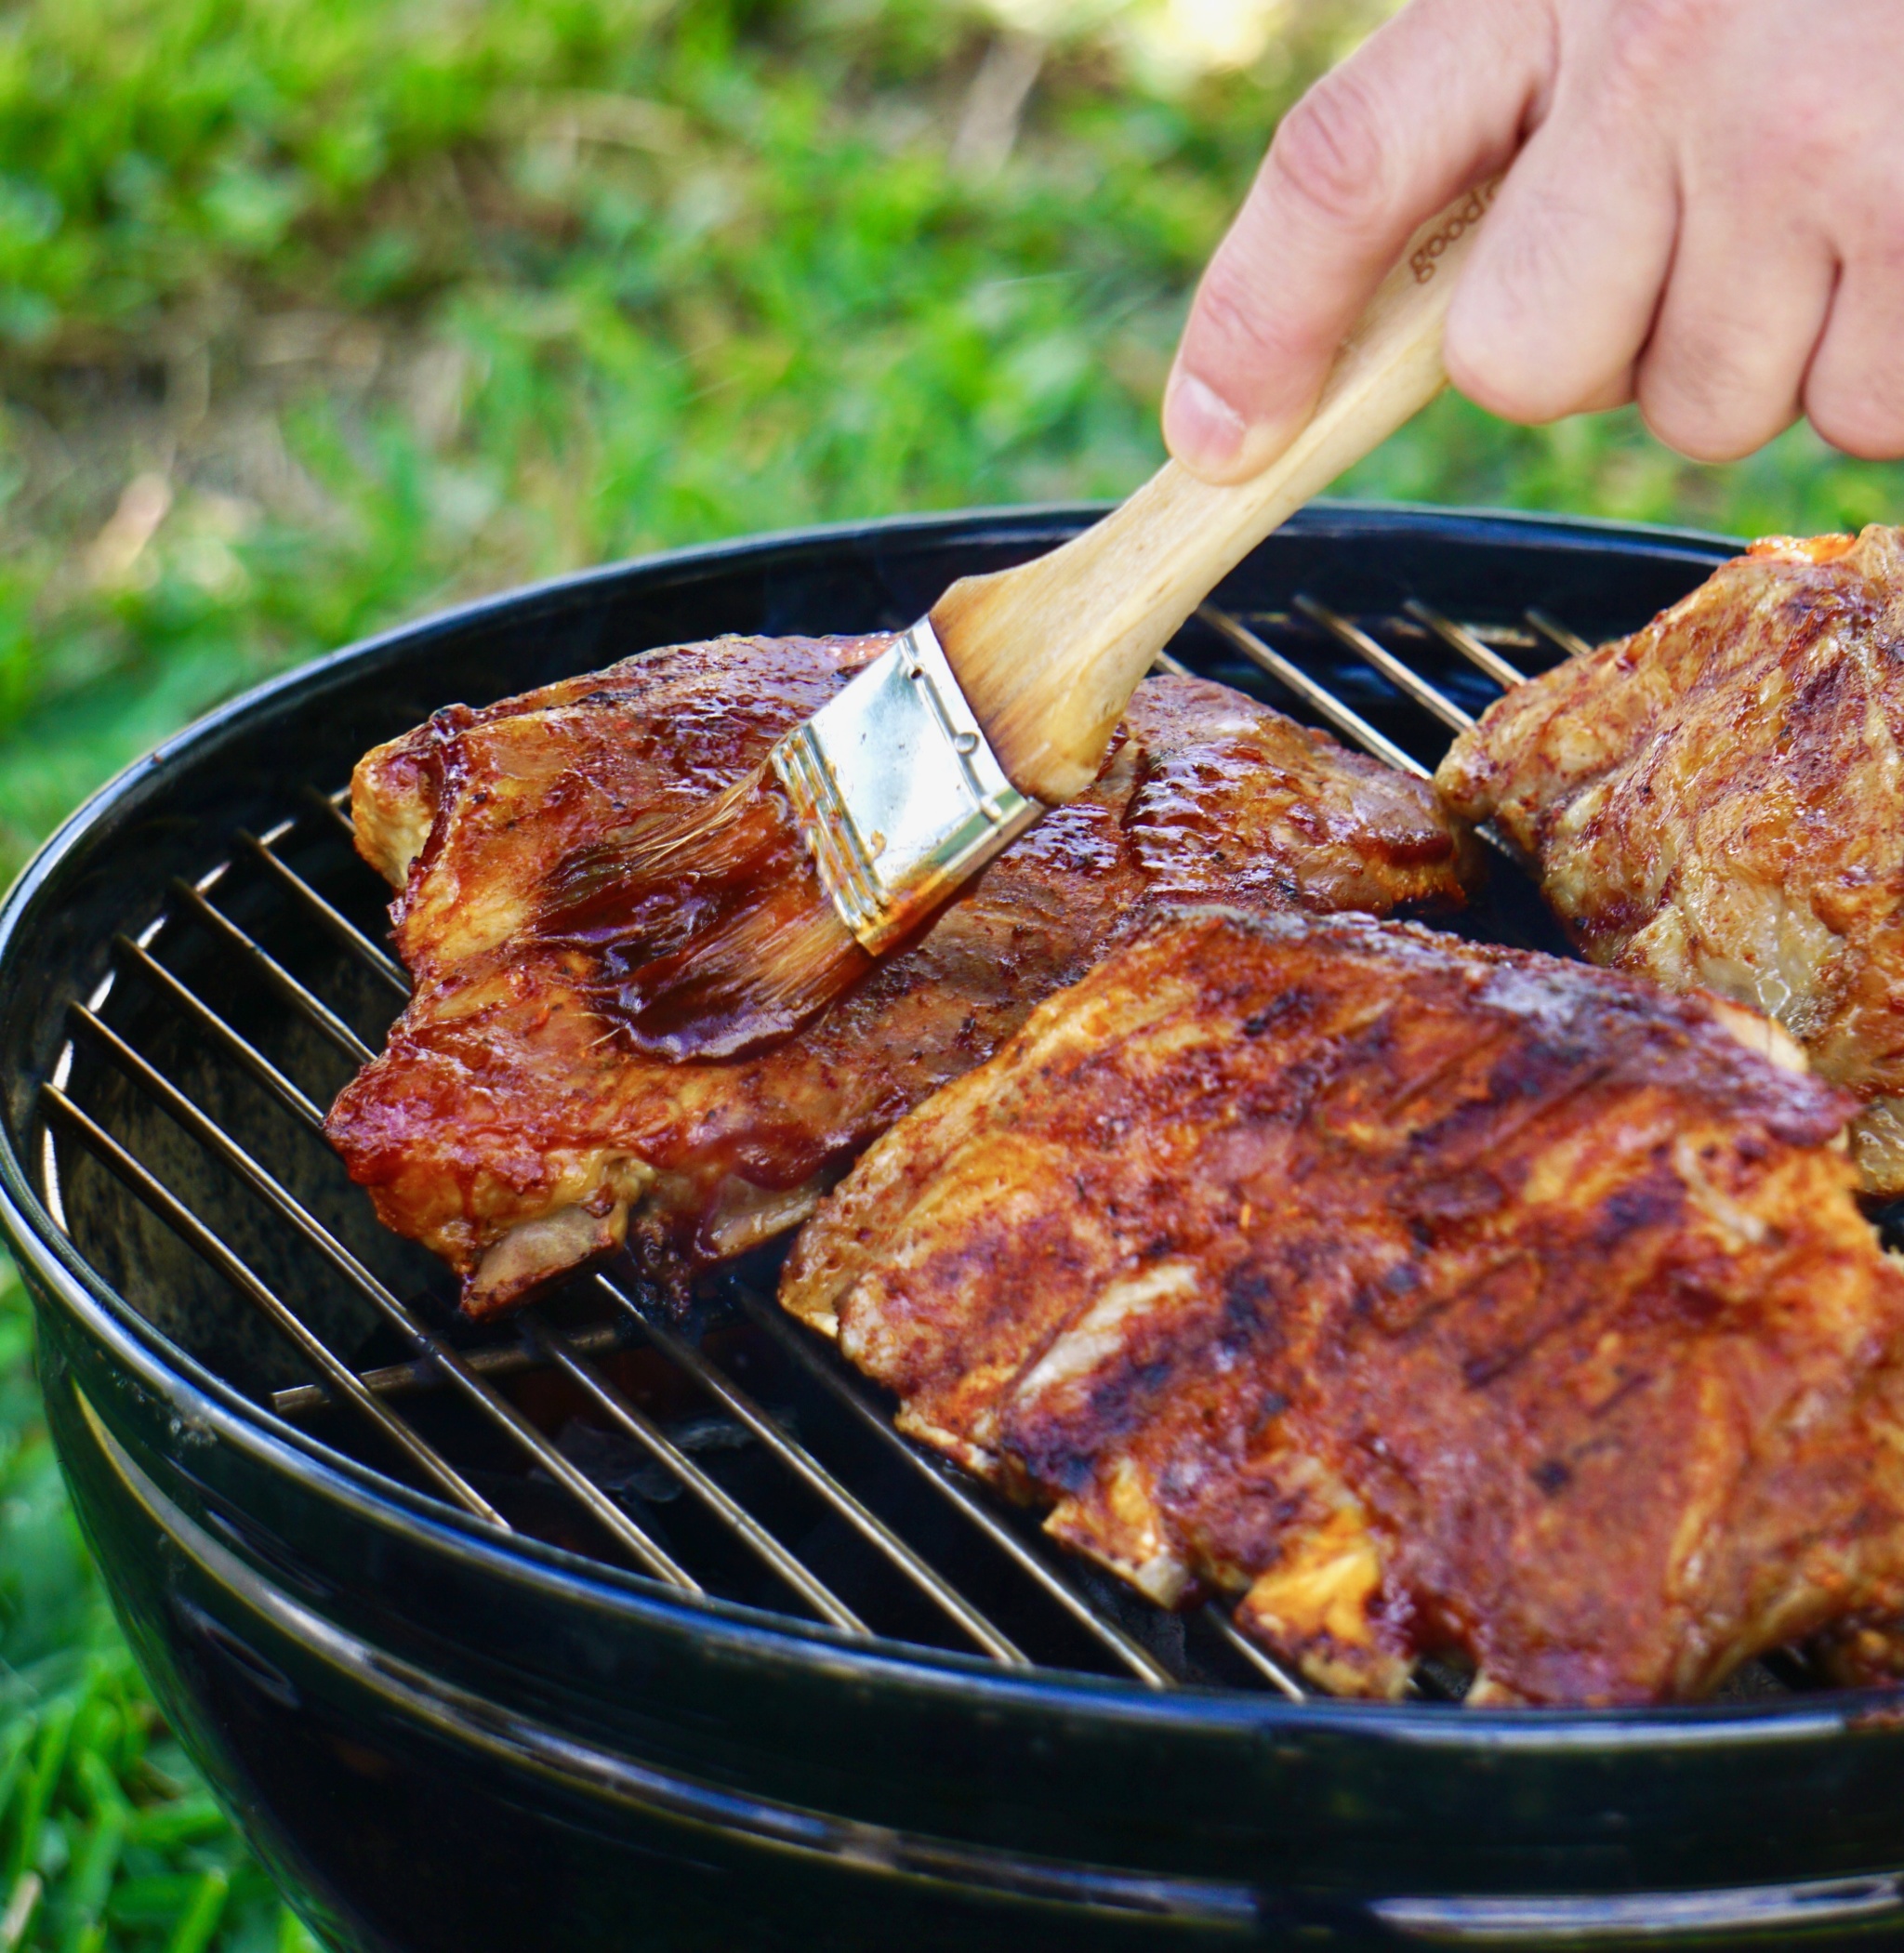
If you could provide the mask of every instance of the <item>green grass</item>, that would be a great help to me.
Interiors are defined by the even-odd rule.
[[[158,1716],[112,1621],[82,1546],[40,1417],[29,1362],[31,1321],[22,1290],[10,1280],[0,1294],[0,1946],[86,1953],[107,1946],[154,1953],[199,1953],[211,1946],[241,1953],[312,1953],[315,1942],[278,1898]]]
[[[1187,295],[1284,104],[1377,13],[1382,0],[1309,0],[1251,70],[1157,86],[1118,52],[1120,25],[1155,0],[1072,7],[1086,27],[1051,41],[1020,125],[998,113],[998,83],[1025,53],[975,7],[931,0],[29,0],[0,14],[0,867],[11,867],[91,785],[220,696],[377,627],[483,589],[607,558],[747,530],[892,510],[1124,492],[1157,462],[1156,402]],[[0,1311],[0,1947],[261,1948],[305,1943],[156,1719],[106,1612],[60,1491],[25,1364],[29,1325],[17,1289]],[[1446,401],[1354,474],[1352,493],[1557,508],[1756,533],[1855,525],[1904,508],[1904,473],[1835,459],[1801,430],[1736,468],[1698,469],[1652,444],[1631,414],[1527,432]]]

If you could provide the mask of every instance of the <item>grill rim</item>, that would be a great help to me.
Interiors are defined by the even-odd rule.
[[[1261,1731],[1288,1723],[1366,1730],[1404,1744],[1440,1748],[1705,1747],[1839,1734],[1904,1690],[1824,1691],[1781,1701],[1630,1709],[1469,1710],[1447,1704],[1383,1704],[1317,1696],[1302,1702],[1189,1684],[1160,1695],[1130,1679],[1041,1667],[1012,1672],[977,1655],[856,1635],[713,1596],[686,1601],[653,1578],[520,1534],[505,1544],[383,1474],[323,1445],[171,1344],[99,1276],[44,1207],[29,1164],[40,1126],[29,1105],[39,1073],[12,1077],[0,1168],[0,1221],[39,1300],[56,1300],[93,1346],[171,1413],[367,1524],[403,1533],[411,1544],[680,1634],[721,1636],[757,1654],[836,1671],[843,1656],[862,1676],[920,1685],[1046,1699],[1052,1709]],[[338,682],[372,675],[379,664],[497,620],[517,628],[622,585],[657,592],[717,566],[770,572],[774,561],[877,552],[885,539],[918,548],[943,537],[973,546],[1063,538],[1099,515],[1106,505],[1092,503],[980,510],[809,527],[648,556],[499,593],[383,632],[251,688],[122,771],[67,819],[21,872],[0,909],[0,970],[7,967],[71,880],[187,766],[218,767],[219,750],[293,701],[309,710]],[[1594,556],[1619,547],[1702,570],[1739,551],[1737,541],[1695,531],[1522,513],[1338,502],[1318,504],[1288,526],[1294,534],[1378,548],[1383,536],[1540,547]],[[19,1043],[19,1015],[63,1020],[65,998],[26,997],[16,982],[9,998],[8,1040]]]

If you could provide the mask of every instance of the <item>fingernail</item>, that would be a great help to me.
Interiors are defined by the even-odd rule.
[[[1166,395],[1162,420],[1166,442],[1173,456],[1195,472],[1217,474],[1232,467],[1243,448],[1249,429],[1244,417],[1206,382],[1181,368],[1172,374]]]

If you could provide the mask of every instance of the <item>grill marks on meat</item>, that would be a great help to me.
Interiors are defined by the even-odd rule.
[[[1871,527],[1859,535],[1764,542],[1641,631],[1511,691],[1454,745],[1435,780],[1452,808],[1474,821],[1491,819],[1535,860],[1548,897],[1587,956],[1682,989],[1701,984],[1772,1014],[1805,1045],[1817,1070],[1866,1102],[1852,1140],[1868,1191],[1904,1193],[1904,530]]]
[[[1425,789],[1223,687],[1176,677],[1145,681],[1096,785],[1024,837],[907,949],[887,959],[838,1005],[774,1049],[725,1062],[675,1064],[637,1053],[589,1002],[602,986],[602,946],[536,930],[550,881],[644,819],[706,802],[759,763],[774,739],[813,712],[891,640],[737,639],[661,651],[478,711],[454,706],[361,761],[351,789],[359,849],[398,888],[395,944],[416,986],[383,1052],[338,1098],[326,1130],[387,1225],[434,1248],[465,1277],[465,1308],[484,1314],[632,1238],[659,1273],[734,1254],[799,1222],[846,1163],[910,1107],[990,1055],[1043,996],[1078,977],[1131,917],[1157,901],[1227,899],[1260,907],[1458,906],[1474,859]]]
[[[1159,919],[1036,1014],[991,1062],[945,1089],[873,1146],[801,1234],[783,1277],[782,1302],[902,1399],[901,1426],[1012,1493],[1051,1506],[1048,1529],[1168,1605],[1207,1590],[1239,1595],[1238,1622],[1330,1690],[1394,1696],[1422,1653],[1472,1662],[1474,1702],[1627,1703],[1695,1696],[1752,1654],[1853,1618],[1880,1617],[1904,1596],[1904,1454],[1897,1445],[1904,1282],[1855,1207],[1853,1166],[1833,1141],[1854,1106],[1762,1018],[1590,968],[1372,922],[1200,911]]]

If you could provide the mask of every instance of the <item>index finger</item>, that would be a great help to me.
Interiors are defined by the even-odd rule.
[[[1554,28],[1549,7],[1522,0],[1415,0],[1285,116],[1242,209],[1203,276],[1164,397],[1164,437],[1177,460],[1210,482],[1245,481],[1275,458],[1308,414],[1342,339],[1416,228],[1464,189],[1506,165],[1542,105],[1553,67]]]

